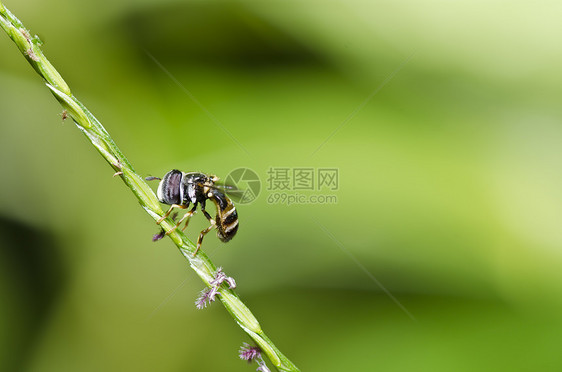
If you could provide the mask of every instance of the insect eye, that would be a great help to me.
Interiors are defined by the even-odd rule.
[[[177,170],[172,170],[166,174],[160,183],[158,188],[157,195],[160,202],[167,204],[181,204],[180,191],[182,176],[182,172]]]

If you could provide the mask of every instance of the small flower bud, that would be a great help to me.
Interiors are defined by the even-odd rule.
[[[206,307],[208,302],[209,303],[214,302],[218,293],[216,286],[211,288],[208,288],[202,291],[201,292],[200,296],[198,298],[195,302],[197,309],[201,310],[202,309]]]
[[[161,231],[153,236],[152,241],[155,242],[160,240],[164,238],[165,234],[165,231],[162,229]]]
[[[261,372],[270,372],[261,355],[261,349],[256,346],[251,346],[245,342],[239,352],[239,357],[243,360],[250,362],[255,361],[258,363],[258,367],[256,371]]]
[[[211,287],[202,291],[200,296],[195,302],[197,308],[202,309],[206,307],[207,303],[214,302],[216,298],[216,295],[220,294],[219,290],[220,286],[223,282],[227,282],[230,289],[234,289],[236,286],[234,279],[230,277],[227,277],[220,266],[215,273],[214,279],[209,282]]]
[[[259,347],[255,346],[251,346],[247,343],[244,343],[239,352],[239,357],[243,360],[247,360],[245,361],[251,362],[256,359],[261,357],[261,350]]]
[[[235,280],[231,277],[226,276],[226,274],[222,271],[222,267],[219,267],[216,272],[215,275],[215,279],[213,279],[210,283],[211,285],[220,286],[223,282],[227,282],[229,286],[229,289],[233,289],[236,288],[236,284]]]

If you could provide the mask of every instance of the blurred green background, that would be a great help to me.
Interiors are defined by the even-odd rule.
[[[67,81],[75,95],[99,118],[140,174],[161,176],[172,168],[226,175],[235,168],[248,167],[259,173],[265,188],[269,167],[338,168],[337,204],[269,204],[265,189],[254,203],[238,206],[241,226],[237,237],[226,245],[210,233],[202,248],[237,281],[239,293],[278,347],[303,371],[562,371],[562,125],[562,52],[559,2],[446,1],[130,1],[4,1],[5,5],[45,42],[44,52]],[[169,239],[154,243],[150,240],[158,228],[70,120],[61,122],[60,107],[6,35],[0,36],[0,302],[0,371],[249,371],[257,368],[237,359],[237,348],[248,339],[218,303],[200,312],[192,304],[203,286]],[[199,213],[187,233],[193,240],[206,223]]]

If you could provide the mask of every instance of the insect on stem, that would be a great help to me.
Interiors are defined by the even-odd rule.
[[[157,194],[159,201],[165,204],[171,205],[170,209],[156,222],[160,224],[175,208],[186,209],[193,203],[193,206],[179,221],[173,229],[166,234],[169,234],[177,229],[183,221],[186,221],[186,228],[190,218],[195,213],[198,206],[200,205],[201,211],[210,223],[210,226],[201,231],[197,242],[197,246],[193,256],[195,256],[200,249],[204,236],[213,229],[217,228],[217,237],[223,242],[228,242],[234,237],[238,229],[238,213],[231,200],[218,188],[220,187],[214,183],[219,180],[216,176],[195,172],[187,173],[176,170],[171,170],[164,176],[159,184]],[[207,200],[211,200],[215,205],[217,212],[214,220],[206,210],[206,204]],[[156,177],[147,177],[154,180]]]

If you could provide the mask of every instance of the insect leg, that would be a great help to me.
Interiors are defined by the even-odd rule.
[[[202,242],[203,239],[206,234],[214,228],[216,227],[215,221],[211,219],[210,218],[211,224],[208,228],[207,228],[201,231],[197,242],[197,246],[196,250],[193,255],[193,257],[195,257],[201,246]]]
[[[201,210],[202,212],[209,221],[211,224],[215,224],[215,222],[209,214],[205,209],[205,202],[202,202],[201,205]]]
[[[184,228],[181,230],[184,231],[188,224],[190,217],[195,213],[196,209],[197,206],[195,205],[192,209],[184,214],[184,215],[176,224],[171,230],[166,232],[166,235],[168,235],[175,231],[183,222],[183,221],[187,219],[187,221]],[[187,208],[187,206],[186,205],[183,209]]]
[[[168,211],[155,223],[159,224],[170,215],[174,208],[186,209],[187,207],[187,205],[182,205],[172,204]]]
[[[184,215],[180,221],[179,221],[177,226],[178,226],[185,220],[186,220],[185,225],[181,230],[184,231],[187,227],[191,217],[196,211],[197,205],[194,205],[194,207]]]

